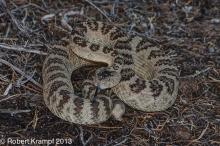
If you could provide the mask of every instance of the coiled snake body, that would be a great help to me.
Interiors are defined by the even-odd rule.
[[[97,70],[93,81],[95,86],[97,86],[102,89],[111,88],[118,97],[126,104],[136,109],[144,111],[158,111],[165,110],[173,104],[176,98],[178,90],[178,79],[179,72],[176,66],[173,62],[175,55],[172,51],[163,49],[159,46],[155,46],[147,39],[140,37],[129,37],[118,29],[119,28],[101,22],[93,21],[87,21],[80,24],[80,29],[76,30],[69,40],[69,45],[64,47],[60,46],[53,46],[53,52],[46,57],[43,66],[43,92],[44,100],[49,109],[57,116],[63,119],[74,123],[83,124],[94,124],[104,122],[112,115],[119,118],[123,114],[118,111],[116,107],[121,107],[121,104],[113,104],[111,97],[108,97],[104,95],[96,95],[95,100],[85,97],[80,97],[75,94],[71,81],[71,75],[73,70],[91,63],[88,61],[108,63],[108,67],[102,67]]]

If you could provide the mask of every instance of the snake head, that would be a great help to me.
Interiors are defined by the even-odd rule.
[[[116,72],[116,71],[109,67],[102,67],[96,70],[95,79],[96,87],[97,85],[100,89],[104,89],[111,88],[117,85],[117,83],[118,85],[121,79],[121,76],[119,72]]]

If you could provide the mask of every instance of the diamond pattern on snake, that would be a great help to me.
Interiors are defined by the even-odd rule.
[[[46,58],[43,65],[42,75],[43,77],[43,94],[45,103],[52,113],[64,120],[79,124],[95,124],[107,121],[111,115],[112,116],[119,120],[121,119],[125,109],[124,103],[135,109],[148,112],[158,111],[162,111],[172,106],[177,96],[179,83],[178,79],[179,71],[174,62],[176,56],[174,52],[164,49],[160,46],[152,43],[146,38],[135,36],[130,37],[118,28],[103,22],[95,21],[84,21],[86,22],[81,22],[80,29],[75,30],[68,39],[68,45],[64,46],[56,45],[53,46],[53,51]],[[101,62],[106,63],[108,67],[102,67],[97,69],[95,75],[92,80],[88,80],[84,81],[84,86],[83,93],[84,97],[80,97],[74,93],[74,90],[71,81],[71,75],[73,71],[80,67],[91,64]],[[97,90],[97,89],[101,90],[111,88],[122,102],[115,102],[108,96],[100,94],[95,95]]]

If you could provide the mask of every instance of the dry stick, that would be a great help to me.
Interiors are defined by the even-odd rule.
[[[90,141],[93,137],[92,133],[91,136],[85,141],[83,136],[84,136],[83,132],[83,128],[80,126],[79,125],[80,133],[80,138],[83,145],[84,146],[86,146]]]
[[[215,82],[220,83],[220,80],[216,79],[212,77],[208,77],[213,80],[209,82]]]
[[[8,113],[12,115],[14,115],[20,113],[24,113],[31,112],[31,110],[16,110],[4,109],[0,109],[0,113]]]
[[[209,67],[205,69],[200,71],[196,71],[196,73],[194,74],[181,77],[179,77],[183,79],[188,78],[192,78],[197,77],[197,76],[210,70],[212,68],[210,67]]]
[[[125,139],[118,143],[113,146],[119,146],[124,144],[128,139],[126,137]]]
[[[210,144],[220,144],[220,141],[210,140],[208,140],[212,143]]]
[[[3,37],[5,38],[0,37],[0,40],[11,41],[17,41],[19,39],[17,38],[11,38]]]
[[[13,23],[14,24],[15,24],[18,29],[22,32],[28,35],[30,33],[28,32],[33,32],[33,30],[29,28],[25,25],[22,24],[8,9],[7,12],[9,16],[10,16]]]
[[[8,94],[12,87],[12,83],[10,83],[6,89],[3,94],[4,96],[8,95]]]
[[[195,139],[190,142],[187,146],[188,146],[195,142],[199,142],[199,140],[203,137],[209,126],[209,122],[207,122],[207,124],[205,128],[204,130],[203,128],[203,130],[198,138]]]
[[[5,99],[4,97],[6,96],[0,96],[0,98],[3,98],[1,99],[0,99],[0,103],[4,101],[8,100],[17,96],[18,96],[16,93],[15,95],[9,96],[8,95]]]
[[[12,46],[1,43],[0,44],[0,48],[8,49],[9,50],[20,51],[32,53],[43,55],[47,55],[47,53],[40,51],[36,50],[26,49],[20,46]]]
[[[35,112],[32,122],[32,126],[35,131],[37,124],[37,123],[39,119],[38,116],[38,111],[36,109]]]
[[[8,66],[9,66],[14,70],[20,74],[28,79],[30,80],[28,81],[30,81],[39,87],[42,88],[41,84],[40,84],[36,81],[34,79],[30,78],[31,77],[27,75],[21,70],[17,67],[6,61],[0,58],[0,62]]]
[[[103,15],[107,18],[109,22],[112,22],[110,18],[99,8],[93,3],[91,1],[87,0],[84,0],[95,8]]]

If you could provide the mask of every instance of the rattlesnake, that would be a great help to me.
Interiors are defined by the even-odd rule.
[[[46,58],[43,65],[43,92],[44,100],[49,109],[57,116],[63,119],[74,123],[83,124],[94,124],[104,122],[112,115],[119,119],[123,113],[123,105],[120,103],[113,104],[111,97],[99,94],[92,101],[90,98],[80,97],[75,94],[71,81],[71,77],[72,71],[84,65],[92,64],[88,61],[97,62],[103,62],[109,65],[107,67],[103,67],[98,69],[94,78],[94,85],[102,89],[108,88],[112,88],[113,92],[126,104],[136,109],[143,111],[158,111],[165,110],[173,104],[177,96],[179,80],[178,82],[179,71],[174,63],[175,53],[151,42],[146,38],[135,36],[129,37],[118,28],[114,26],[101,22],[93,21],[86,21],[79,24],[79,29],[75,29],[68,40],[69,44],[66,46],[53,46],[53,51]],[[89,92],[96,90],[92,88]]]

